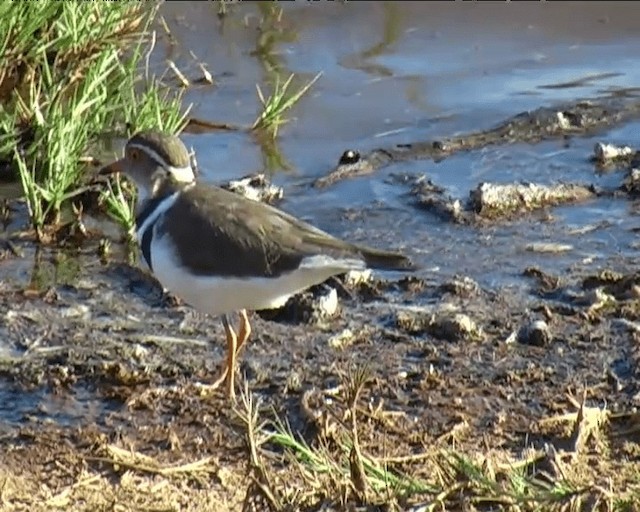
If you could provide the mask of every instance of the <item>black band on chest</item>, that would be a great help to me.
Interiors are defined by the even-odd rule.
[[[142,235],[140,243],[141,251],[146,263],[151,271],[153,271],[151,256],[151,245],[153,237],[153,224],[150,224],[146,229]]]
[[[159,196],[151,199],[147,201],[142,210],[137,215],[135,220],[136,224],[136,228],[138,229],[142,226],[149,216],[151,216],[160,205],[166,198],[166,196]]]
[[[153,238],[153,233],[154,227],[158,219],[155,219],[155,221],[148,224],[140,239],[140,246],[143,257],[149,268],[152,272],[151,246]],[[156,210],[156,209],[160,207],[163,201],[167,199],[167,195],[162,195],[162,194],[147,201],[142,210],[138,214],[136,218],[136,228],[139,229]]]

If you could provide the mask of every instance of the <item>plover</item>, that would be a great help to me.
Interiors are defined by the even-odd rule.
[[[227,344],[227,361],[221,376],[210,388],[215,388],[226,381],[229,398],[234,396],[234,378],[237,354],[252,332],[246,310],[274,309],[283,306],[289,297],[333,276],[366,268],[390,270],[408,270],[414,268],[410,260],[404,255],[354,244],[339,239],[272,206],[248,199],[235,193],[196,180],[187,148],[177,136],[148,131],[136,134],[127,141],[123,157],[101,170],[102,175],[121,171],[134,182],[139,193],[136,214],[136,234],[144,261],[162,286],[199,311],[222,318]],[[228,316],[235,312],[239,312],[241,321],[237,333],[232,327]]]

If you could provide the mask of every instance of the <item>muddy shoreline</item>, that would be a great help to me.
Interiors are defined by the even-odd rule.
[[[633,260],[596,273],[579,268],[556,275],[531,265],[520,269],[527,289],[482,286],[466,275],[446,278],[425,271],[409,276],[376,274],[362,281],[331,281],[287,305],[282,312],[254,315],[254,335],[242,358],[243,377],[265,420],[284,421],[312,445],[344,428],[339,420],[352,374],[366,367],[367,379],[361,395],[360,444],[373,456],[399,458],[449,447],[472,454],[483,442],[488,454],[496,452],[504,463],[521,459],[525,445],[544,463],[560,464],[546,451],[549,445],[576,455],[567,467],[589,481],[591,499],[601,499],[598,489],[610,486],[625,494],[637,468],[638,419],[636,411],[640,394],[637,382],[640,280]],[[36,492],[39,509],[101,507],[111,501],[204,510],[239,509],[255,496],[264,498],[264,482],[256,474],[239,405],[231,407],[222,394],[202,397],[196,383],[212,380],[223,357],[222,330],[216,319],[205,318],[161,291],[156,282],[115,255],[105,261],[98,258],[97,241],[89,240],[70,257],[62,258],[55,247],[39,249],[39,275],[3,282],[0,289],[1,335],[5,341],[0,362],[0,394],[6,397],[2,405],[0,480],[4,479],[3,501],[16,509]],[[260,449],[268,467],[304,488],[297,466],[279,458],[281,449],[266,443]],[[576,410],[602,411],[605,405],[609,420],[598,436],[579,436],[585,419]],[[263,179],[240,181],[242,192],[275,201],[283,195]],[[15,249],[4,251],[2,265],[33,257],[34,244],[15,236]],[[340,306],[324,315],[315,314],[314,300],[335,288]],[[340,500],[329,491],[301,500],[306,511]],[[529,119],[522,137],[554,132]],[[429,471],[418,458],[400,465],[418,476]],[[611,110],[602,126],[628,118],[608,104]],[[404,511],[421,502],[419,492],[398,504]],[[634,160],[630,155],[615,164],[631,173]],[[274,510],[268,499],[258,510]],[[38,487],[38,479],[46,474],[46,487]],[[434,156],[420,150],[412,158]],[[631,114],[635,115],[636,102],[628,102]],[[631,188],[617,199],[633,197]],[[153,493],[160,481],[164,492]],[[246,191],[252,182],[259,190]],[[584,122],[584,131],[596,125]]]
[[[519,143],[535,144],[545,140],[567,140],[573,137],[586,136],[604,132],[605,129],[636,119],[640,116],[640,102],[636,98],[637,90],[620,90],[610,97],[594,98],[570,102],[552,107],[543,107],[519,114],[488,130],[439,140],[409,143],[376,149],[363,155],[352,149],[346,149],[336,167],[323,176],[315,180],[313,186],[319,188],[328,187],[342,180],[368,175],[392,164],[408,160],[421,159],[440,161],[459,152],[477,150],[493,145],[505,145]]]

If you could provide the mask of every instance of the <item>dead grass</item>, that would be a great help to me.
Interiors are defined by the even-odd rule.
[[[226,489],[219,486],[209,486],[198,489],[184,479],[168,479],[129,470],[115,476],[110,472],[98,473],[90,471],[77,477],[76,481],[61,489],[50,489],[42,480],[17,475],[9,470],[0,469],[0,485],[2,489],[0,500],[0,510],[5,511],[103,511],[179,511],[200,512],[220,510],[236,510],[241,496],[234,500]]]
[[[496,444],[459,422],[445,434],[428,441],[409,429],[400,429],[402,412],[386,410],[383,402],[372,399],[376,389],[366,370],[355,370],[342,376],[342,382],[335,390],[309,390],[301,399],[301,413],[307,423],[294,432],[283,417],[245,388],[238,403],[205,436],[219,437],[217,444],[199,449],[186,446],[193,436],[186,429],[180,433],[151,434],[153,426],[137,425],[141,441],[87,430],[71,433],[62,429],[44,434],[23,435],[20,441],[3,442],[0,470],[0,511],[89,510],[156,511],[254,510],[258,511],[339,510],[440,511],[452,510],[567,511],[631,511],[640,506],[637,462],[621,460],[611,447],[617,437],[638,435],[638,414],[612,415],[606,408],[587,406],[587,396],[568,397],[576,411],[545,418],[532,425],[531,442],[520,451]],[[221,402],[207,407],[225,407]]]
[[[111,443],[97,443],[93,446],[81,446],[62,445],[54,448],[45,440],[29,447],[16,448],[18,453],[8,457],[12,462],[0,465],[0,511],[48,511],[52,510],[77,511],[112,510],[121,511],[188,511],[235,510],[243,497],[239,483],[243,474],[221,466],[213,456],[209,456],[170,463],[134,450],[126,449]],[[23,465],[16,471],[18,461],[29,461],[29,465]]]
[[[579,402],[572,398],[578,412],[542,421],[570,426],[568,435],[537,449],[529,448],[516,455],[506,450],[473,451],[435,444],[411,455],[383,456],[386,449],[380,450],[386,434],[366,424],[385,412],[378,409],[375,414],[360,414],[359,400],[367,381],[366,372],[356,372],[346,378],[342,394],[326,400],[327,410],[313,416],[317,429],[312,439],[305,439],[280,420],[261,422],[257,407],[250,395],[243,398],[244,411],[237,411],[247,429],[246,439],[254,473],[255,493],[274,510],[343,510],[355,505],[366,510],[559,510],[630,510],[640,504],[637,491],[615,484],[611,474],[592,471],[593,451],[608,455],[607,440],[608,410],[585,406],[586,393]],[[392,440],[395,448],[409,449],[409,431],[404,438]],[[275,477],[283,466],[289,468],[285,480]]]

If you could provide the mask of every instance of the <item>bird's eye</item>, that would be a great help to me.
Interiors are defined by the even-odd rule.
[[[130,158],[135,161],[138,160],[140,155],[138,150],[136,149],[131,149],[130,152]]]

